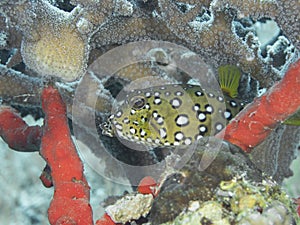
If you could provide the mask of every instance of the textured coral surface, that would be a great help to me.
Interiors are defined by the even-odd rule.
[[[49,211],[50,224],[55,224],[60,215],[55,210],[64,209],[60,223],[69,222],[67,217],[76,213],[75,219],[80,221],[80,211],[68,211],[77,204],[83,204],[91,224],[92,217],[88,201],[88,187],[82,172],[82,164],[76,157],[74,165],[70,164],[71,153],[75,148],[67,132],[69,128],[76,138],[76,146],[85,162],[106,178],[124,184],[129,182],[135,189],[143,177],[150,175],[155,178],[149,179],[155,185],[136,188],[141,194],[152,194],[155,198],[152,213],[137,220],[133,223],[142,224],[152,220],[155,224],[173,219],[188,207],[210,199],[215,193],[211,190],[218,186],[222,179],[231,180],[235,163],[231,163],[231,169],[223,168],[227,164],[216,166],[218,170],[225,169],[215,176],[208,171],[196,173],[191,177],[189,170],[193,165],[183,167],[184,172],[169,168],[169,161],[164,165],[159,164],[170,153],[169,149],[152,149],[145,151],[137,151],[116,138],[112,138],[102,135],[99,125],[106,121],[114,106],[114,102],[132,89],[172,83],[213,84],[212,80],[218,79],[218,69],[225,65],[233,65],[239,68],[241,75],[238,97],[239,101],[251,104],[238,117],[233,119],[225,139],[250,152],[247,156],[257,171],[271,177],[281,185],[284,179],[293,175],[290,165],[298,154],[300,142],[300,127],[282,124],[286,118],[299,109],[299,42],[300,1],[206,0],[107,0],[94,1],[72,0],[1,0],[0,5],[0,134],[12,149],[19,151],[11,154],[9,150],[0,148],[3,158],[0,189],[8,195],[1,196],[1,221],[6,224],[47,224],[46,211],[52,194],[42,188],[37,180],[42,166],[36,151],[40,150],[41,139],[43,149],[52,148],[65,144],[65,148],[54,157],[62,157],[60,161],[44,155],[46,160],[54,161],[53,170],[45,169],[41,177],[46,186],[54,185],[56,189],[54,201]],[[100,200],[92,196],[112,195],[122,184],[107,183],[95,175],[87,176],[94,206],[99,206]],[[69,122],[60,120],[64,111],[56,110],[56,106],[42,112],[42,101],[53,100],[56,94],[41,95],[45,86],[52,86],[59,91],[66,108],[66,112]],[[260,216],[262,222],[273,213],[289,220],[289,213],[280,203],[277,208],[270,204]],[[28,126],[21,118],[29,114],[36,119],[44,118],[49,112],[54,114],[45,119],[45,125]],[[181,69],[179,59],[183,60],[187,68],[202,68],[195,72],[202,75],[207,79],[200,82],[192,75]],[[80,197],[59,202],[58,196],[71,192],[79,179],[77,193],[81,193]],[[125,201],[127,195],[136,202],[135,193],[106,200],[106,206]],[[167,41],[169,48],[162,44],[156,45],[126,44],[145,40]],[[286,183],[287,188],[299,198],[300,192],[296,186],[300,178],[294,177],[294,184]],[[202,212],[212,207],[219,209],[219,204],[209,202],[197,208]],[[67,178],[68,191],[63,191],[55,181]],[[96,224],[114,224],[107,213]],[[57,129],[52,133],[45,128],[52,121]],[[136,211],[143,215],[143,205],[147,200],[140,200],[140,206]],[[245,219],[256,218],[262,207],[257,203],[259,210]],[[291,69],[292,76],[285,75],[292,63],[298,66]],[[145,60],[133,61],[141,51]],[[74,166],[75,179],[67,177]],[[95,222],[104,212],[94,213]],[[295,160],[292,167],[299,170],[299,163]],[[165,195],[170,199],[171,209],[166,204]],[[208,225],[211,221],[202,218],[201,222]],[[239,175],[249,169],[245,165]],[[13,176],[19,184],[14,186]],[[201,62],[193,60],[201,57]],[[201,180],[207,182],[203,186]],[[126,216],[128,220],[134,217]]]

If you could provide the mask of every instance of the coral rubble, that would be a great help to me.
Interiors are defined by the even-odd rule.
[[[239,151],[236,147],[222,143],[218,139],[210,138],[208,143],[206,139],[198,143],[197,148],[193,155],[183,168],[168,177],[161,187],[159,195],[155,198],[151,212],[150,219],[153,224],[160,224],[169,221],[176,217],[179,213],[188,208],[188,205],[193,201],[198,201],[200,205],[207,201],[215,199],[215,195],[222,181],[229,181],[234,177],[246,174],[247,178],[253,181],[261,181],[262,178],[260,172],[243,153]],[[205,170],[201,171],[201,160],[203,160],[205,152],[212,152],[218,143],[221,145],[220,150],[216,157],[213,161]]]
[[[216,195],[216,200],[208,201],[200,205],[198,201],[189,202],[191,203],[184,213],[181,213],[174,221],[163,223],[165,225],[176,225],[184,224],[188,225],[199,224],[195,222],[200,220],[200,224],[217,224],[223,225],[236,224],[243,224],[252,225],[259,224],[263,225],[272,224],[295,224],[296,220],[294,219],[295,213],[292,206],[292,202],[288,198],[285,193],[280,190],[275,184],[267,183],[271,181],[266,181],[254,184],[242,178],[235,178],[231,180],[220,184],[219,191]]]

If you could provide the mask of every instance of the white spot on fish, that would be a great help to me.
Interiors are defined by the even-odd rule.
[[[126,118],[128,117],[124,118],[123,123],[128,124],[130,122],[128,118]]]
[[[188,139],[185,139],[184,143],[186,144],[184,145],[189,145],[193,142],[192,141],[190,138],[186,138]]]
[[[160,98],[155,98],[153,102],[153,103],[157,105],[161,104],[161,102],[162,102]]]
[[[136,129],[132,128],[130,128],[130,133],[134,135],[136,133]]]
[[[173,108],[179,108],[181,105],[181,100],[177,98],[175,98],[171,100],[171,104]]]
[[[189,119],[187,115],[181,114],[183,115],[178,115],[175,120],[175,121],[178,127],[179,126],[183,126],[188,125],[189,121]]]
[[[207,130],[206,126],[202,125],[199,127],[199,131],[203,133],[207,131]]]
[[[146,132],[142,129],[141,128],[140,134],[141,136],[145,136],[146,134]]]
[[[236,102],[231,100],[230,103],[230,104],[232,107],[236,107],[237,105],[237,103]]]
[[[206,107],[206,111],[210,113],[214,112],[213,111],[213,107],[209,105]]]
[[[178,91],[174,94],[177,96],[182,96],[183,94],[183,92],[179,91]]]
[[[218,96],[217,99],[218,101],[223,102],[224,100],[224,98],[220,96]]]
[[[116,117],[120,118],[122,115],[122,111],[121,110],[116,113]]]
[[[184,137],[184,136],[182,132],[177,132],[175,135],[175,139],[179,141],[183,139]]]
[[[201,91],[197,91],[195,92],[196,96],[203,96],[203,93]]]
[[[203,113],[199,113],[198,118],[200,121],[205,121],[206,117],[207,116]]]
[[[231,117],[231,113],[227,111],[225,111],[224,114],[225,119],[227,119]]]
[[[200,105],[199,104],[195,104],[193,107],[194,112],[195,111],[199,111],[200,109]]]
[[[155,111],[153,111],[152,115],[155,119],[156,118],[158,117],[158,113]]]
[[[165,120],[161,117],[158,117],[157,122],[159,125],[162,125],[164,121]]]
[[[174,146],[179,146],[180,144],[180,142],[176,141],[174,142]]]
[[[167,137],[167,133],[165,128],[162,128],[159,130],[160,134],[161,139],[162,138],[166,138]]]
[[[197,135],[196,140],[198,140],[204,137],[201,135]]]
[[[217,123],[215,127],[217,131],[221,131],[223,129],[223,125],[219,123],[218,124]]]

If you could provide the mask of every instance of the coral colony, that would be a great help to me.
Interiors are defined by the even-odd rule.
[[[299,224],[300,206],[299,199],[294,201],[281,189],[283,179],[292,175],[290,164],[296,157],[299,146],[300,74],[299,43],[300,1],[289,1],[181,0],[106,0],[93,1],[69,0],[21,0],[13,1],[1,0],[0,5],[0,93],[2,104],[0,108],[0,135],[11,149],[22,152],[33,152],[38,151],[47,164],[40,177],[45,187],[54,187],[54,193],[48,212],[49,224],[108,225],[123,224]],[[114,161],[104,156],[104,152],[115,160],[134,166],[147,166],[166,160],[165,170],[152,174],[142,168],[138,177],[124,167],[122,175],[130,181],[135,191],[107,200],[104,215],[94,223],[92,209],[89,202],[90,188],[84,174],[84,168],[71,134],[88,146],[94,157],[99,159],[108,174],[118,174]],[[111,54],[117,48],[117,55],[132,56],[143,50],[131,46],[131,51],[122,52],[119,47],[138,42],[146,43],[150,40],[181,46],[190,51],[175,51],[162,45],[150,47],[146,54],[149,60],[126,63],[112,72],[97,72],[97,60]],[[204,69],[196,72],[200,75],[206,69],[207,85],[215,79],[221,83],[219,94],[196,88],[204,83],[180,68],[177,59],[187,59],[186,63],[192,65],[194,56],[201,57],[201,63],[194,63]],[[171,166],[195,141],[197,144],[191,156],[181,167]],[[26,114],[44,118],[44,126],[28,126],[21,117]],[[103,71],[122,61],[111,59],[99,65]],[[144,144],[148,142],[152,144],[145,147],[146,151],[135,151],[130,144]],[[209,164],[203,164],[203,159],[216,152]],[[197,127],[189,124],[194,112],[196,116]],[[90,112],[94,121],[83,119],[86,111]],[[213,102],[226,103],[226,109],[220,108]],[[181,90],[174,84],[185,84],[190,86]],[[180,105],[190,108],[188,115],[184,113]],[[168,113],[173,123],[166,128]],[[118,93],[125,90],[124,98],[120,100]],[[217,135],[207,134],[211,126]],[[80,87],[86,90],[77,98]],[[219,122],[221,115],[226,118],[224,123]],[[118,111],[113,112],[115,104],[117,100]],[[129,145],[124,144],[123,137],[131,137],[126,139]],[[72,128],[67,120],[73,120]],[[233,113],[238,104],[240,109]],[[92,129],[91,122],[97,127]],[[85,83],[87,76],[90,82]]]

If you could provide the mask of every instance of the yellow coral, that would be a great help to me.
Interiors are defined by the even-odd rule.
[[[70,81],[75,79],[82,74],[85,68],[86,60],[86,54],[87,50],[83,38],[69,26],[64,27],[61,29],[54,31],[50,27],[44,27],[41,31],[39,40],[34,42],[23,40],[22,47],[22,54],[25,64],[30,68],[42,75],[58,76],[67,81]]]
[[[67,81],[75,80],[85,72],[89,50],[88,43],[89,35],[80,33],[83,26],[87,24],[77,22],[82,8],[77,7],[73,9],[72,12],[66,12],[55,7],[45,0],[39,1],[25,1],[21,4],[15,6],[13,5],[4,6],[5,12],[18,16],[13,17],[16,22],[21,24],[19,27],[23,36],[22,41],[21,52],[23,60],[27,67],[28,67],[42,76],[55,76]],[[24,20],[24,18],[32,22],[23,23],[19,22]]]

